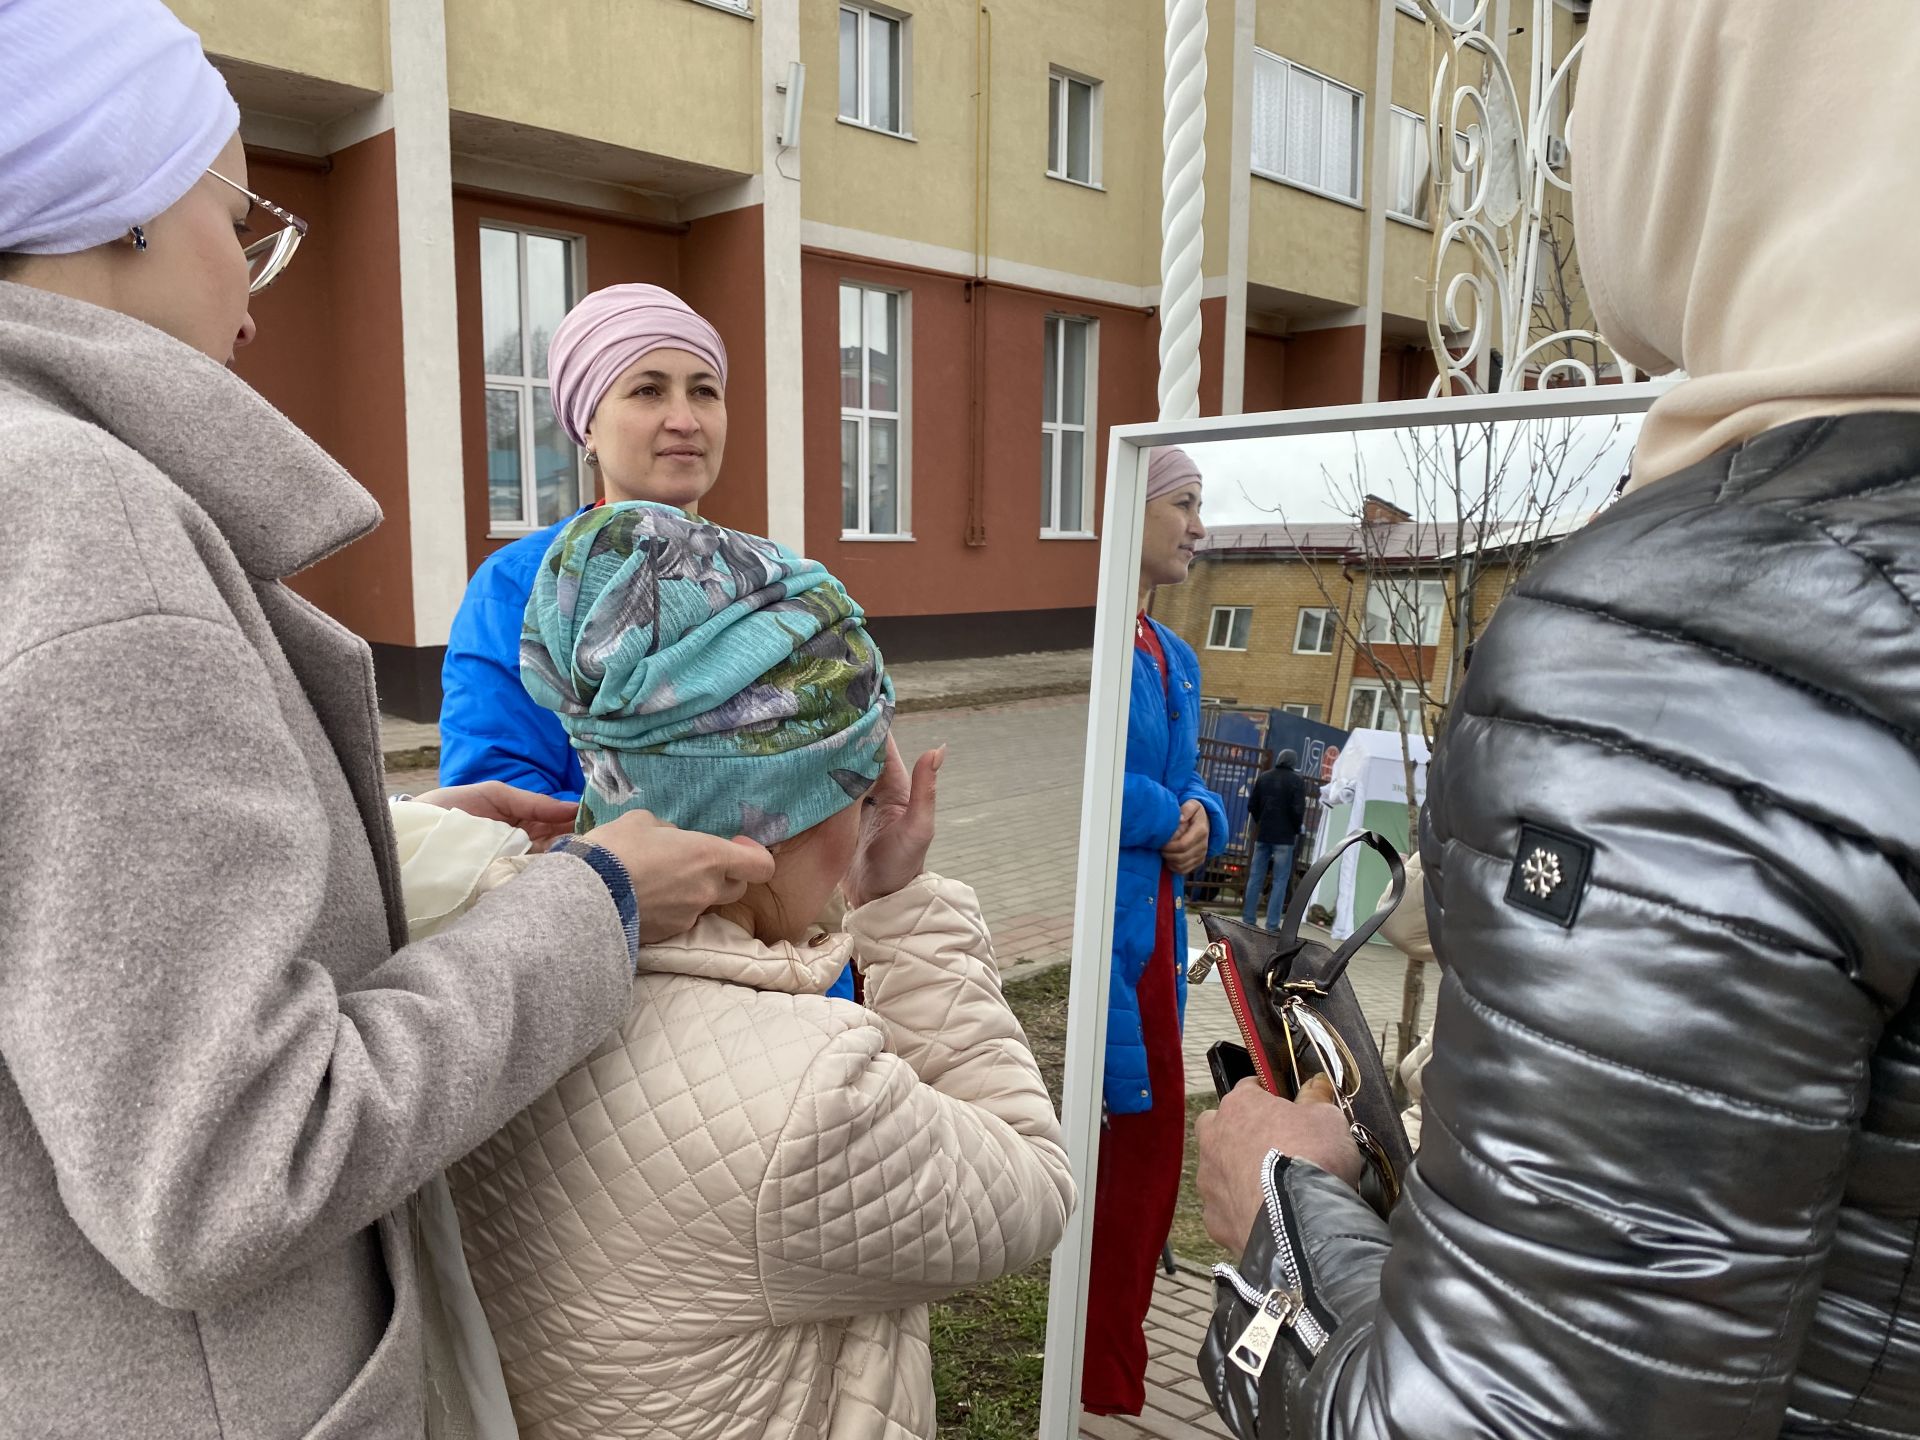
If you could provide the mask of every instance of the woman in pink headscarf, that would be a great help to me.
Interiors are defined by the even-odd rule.
[[[1095,1201],[1082,1399],[1089,1414],[1140,1414],[1148,1355],[1143,1325],[1152,1297],[1154,1272],[1172,1221],[1182,1168],[1186,1113],[1181,1035],[1185,1001],[1183,881],[1224,848],[1228,832],[1223,803],[1197,776],[1200,667],[1190,646],[1146,614],[1151,593],[1158,586],[1183,583],[1206,528],[1201,520],[1203,479],[1193,459],[1178,448],[1160,448],[1150,456],[1125,763],[1103,1087],[1103,1122]]]
[[[605,287],[586,296],[558,325],[548,349],[552,402],[559,421],[595,469],[605,501],[649,500],[692,510],[719,479],[727,435],[727,350],[716,328],[670,291],[645,283]],[[563,799],[578,799],[582,784],[580,767],[555,716],[531,702],[519,680],[519,650],[522,620],[537,568],[570,514],[489,556],[474,575],[452,628],[443,669],[440,774],[445,784],[498,780]]]

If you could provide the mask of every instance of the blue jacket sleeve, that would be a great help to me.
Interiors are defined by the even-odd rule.
[[[453,624],[443,669],[440,780],[444,786],[495,780],[565,800],[579,799],[579,771],[559,720],[532,700],[519,680],[518,661],[524,602],[486,591],[492,576],[483,572],[469,589]]]
[[[1120,842],[1121,847],[1158,850],[1172,839],[1179,826],[1181,800],[1169,789],[1150,776],[1129,770],[1124,774]]]
[[[1222,854],[1228,842],[1228,824],[1223,800],[1194,774],[1189,776],[1178,797],[1181,805],[1190,800],[1199,800],[1206,812],[1209,824],[1209,834],[1207,854],[1209,858]]]

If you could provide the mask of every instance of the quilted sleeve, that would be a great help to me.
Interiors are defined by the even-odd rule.
[[[925,874],[904,890],[854,911],[847,919],[867,981],[867,1003],[883,1023],[847,1032],[825,1047],[810,1069],[768,1168],[757,1216],[761,1275],[773,1321],[780,1324],[907,1306],[1020,1269],[1052,1250],[1074,1201],[1074,1189],[1051,1102],[1020,1026],[1001,995],[989,939],[971,888]]]

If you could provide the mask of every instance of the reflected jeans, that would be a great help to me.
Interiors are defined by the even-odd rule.
[[[1261,893],[1266,884],[1270,866],[1273,880],[1271,896],[1267,903],[1265,925],[1268,930],[1276,930],[1285,907],[1292,875],[1293,859],[1296,842],[1277,844],[1255,842],[1247,882],[1242,917],[1243,923],[1251,926],[1256,923]]]

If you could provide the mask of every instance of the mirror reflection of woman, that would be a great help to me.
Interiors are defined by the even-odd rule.
[[[1152,454],[1149,469],[1125,769],[1103,1096],[1105,1113],[1095,1203],[1082,1404],[1090,1414],[1138,1414],[1143,1406],[1147,1351],[1143,1325],[1152,1295],[1155,1268],[1171,1226],[1181,1173],[1185,1132],[1185,1081],[1181,1039],[1185,999],[1183,881],[1224,848],[1227,832],[1223,802],[1197,777],[1200,671],[1193,649],[1146,613],[1153,589],[1184,582],[1205,528],[1201,518],[1203,487],[1199,469],[1183,451],[1167,447]]]

